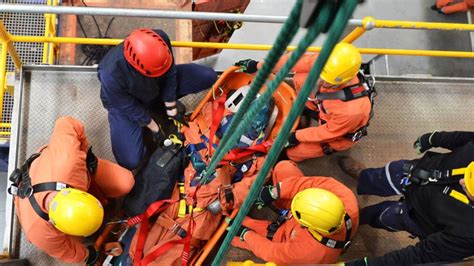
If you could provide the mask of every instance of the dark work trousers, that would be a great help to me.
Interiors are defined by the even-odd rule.
[[[118,110],[110,108],[108,114],[111,136],[112,148],[114,156],[118,163],[125,168],[132,170],[138,166],[145,154],[146,149],[143,140],[143,131],[145,128],[140,126],[126,115]],[[211,87],[217,78],[216,74],[211,68],[195,64],[181,64],[177,66],[177,94],[179,99],[184,96],[202,91]],[[149,110],[156,113],[164,110]],[[154,107],[164,106],[161,103]]]
[[[360,224],[368,224],[373,227],[383,229],[394,232],[397,231],[406,231],[415,236],[424,237],[425,234],[418,224],[410,217],[405,200],[400,201],[384,201],[380,203],[363,208],[360,213]],[[357,191],[359,195],[375,195],[384,197],[398,195],[402,195],[403,164],[409,161],[405,160],[389,162],[385,167],[377,168],[369,168],[362,171],[358,181]]]

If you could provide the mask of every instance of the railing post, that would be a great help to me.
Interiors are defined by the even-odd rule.
[[[16,51],[11,41],[10,35],[6,29],[3,23],[4,22],[0,20],[0,42],[5,43],[6,48],[12,59],[16,67],[17,68],[21,68],[22,64],[21,60]]]
[[[373,29],[375,25],[375,19],[372,17],[365,17],[363,20],[363,24],[361,27],[357,27],[351,32],[346,36],[345,36],[341,42],[352,43],[367,31]]]
[[[8,42],[3,40],[1,43],[0,60],[0,122],[1,122],[3,115],[3,105],[4,95],[6,84],[6,68],[8,49]]]

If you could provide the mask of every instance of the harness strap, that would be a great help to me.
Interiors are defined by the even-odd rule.
[[[167,242],[144,257],[138,265],[145,266],[152,262],[172,248],[176,245],[180,244],[184,244],[183,251],[181,257],[181,262],[182,266],[186,266],[190,256],[191,237],[191,233],[184,238]],[[187,232],[192,232],[195,226],[195,222],[191,214],[191,218],[189,222],[188,228]]]
[[[352,230],[352,221],[349,215],[346,213],[344,218],[346,230],[345,240],[344,241],[340,241],[332,239],[327,237],[321,236],[321,240],[316,237],[314,238],[317,240],[322,244],[330,248],[337,249],[341,249],[344,251],[349,247],[351,243],[350,239]]]
[[[217,99],[212,103],[212,121],[209,134],[209,153],[211,156],[212,152],[213,145],[213,139],[222,119],[223,119],[224,113],[225,108],[226,94],[224,93]]]
[[[280,226],[286,222],[289,219],[288,214],[289,214],[289,210],[287,209],[280,211],[280,215],[277,221],[270,223],[267,227],[267,239],[272,240],[273,240],[274,235]]]
[[[71,186],[61,182],[46,182],[33,185],[31,183],[31,178],[29,172],[31,164],[34,160],[40,156],[40,153],[35,153],[28,158],[22,166],[21,169],[16,169],[11,175],[9,179],[13,183],[7,190],[10,195],[17,196],[22,199],[27,198],[36,214],[46,221],[49,221],[49,215],[45,212],[44,212],[34,196],[34,194],[42,192],[53,191],[59,191],[65,188],[70,188]]]
[[[443,179],[448,179],[455,176],[461,176],[465,173],[458,173],[458,171],[454,171],[457,169],[449,170],[437,170],[437,169],[429,171],[422,169],[416,167],[416,163],[411,162],[403,164],[403,170],[405,177],[406,181],[405,182],[405,186],[409,185],[412,183],[418,185],[425,185],[431,182],[438,182]]]
[[[135,257],[133,265],[136,266],[142,265],[141,264],[145,242],[148,234],[149,220],[154,214],[162,212],[172,204],[178,202],[175,200],[161,200],[155,202],[151,204],[143,214],[130,218],[127,222],[127,226],[133,226],[139,223],[141,223],[135,251]],[[166,205],[166,203],[170,203]]]
[[[223,159],[223,161],[235,161],[243,158],[258,152],[262,153],[267,154],[273,143],[273,141],[264,141],[264,142],[245,148],[237,148],[230,151]]]
[[[349,101],[368,96],[369,95],[368,91],[364,87],[362,82],[359,83],[348,87],[346,87],[338,91],[332,92],[328,92],[324,93],[318,92],[316,95],[316,99],[320,101],[327,100],[336,100],[336,99],[344,101]]]

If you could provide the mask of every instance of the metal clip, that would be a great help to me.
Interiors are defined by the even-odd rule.
[[[352,137],[352,142],[356,142],[362,138],[363,137],[363,133],[360,129],[359,131],[355,132],[353,136]]]

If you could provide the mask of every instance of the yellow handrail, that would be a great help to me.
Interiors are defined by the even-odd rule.
[[[46,22],[45,36],[28,36],[10,35],[0,19],[0,42],[1,46],[0,57],[0,103],[3,102],[3,97],[6,81],[6,59],[8,54],[11,56],[17,68],[21,67],[22,63],[12,43],[15,42],[30,42],[45,43],[43,54],[43,63],[53,64],[55,52],[60,43],[86,44],[105,45],[116,45],[122,42],[123,39],[80,38],[70,37],[56,37],[55,23],[57,16],[56,14],[45,14]],[[352,43],[367,31],[377,28],[414,29],[421,30],[439,30],[474,31],[474,25],[470,24],[444,23],[386,20],[377,20],[371,17],[365,17],[361,27],[357,27],[346,36],[342,41]],[[458,51],[422,50],[398,49],[365,48],[357,49],[363,54],[377,54],[394,55],[417,56],[451,57],[460,58],[474,58],[474,52]],[[197,42],[173,41],[170,43],[175,47],[202,48],[227,49],[248,50],[270,50],[272,46],[264,44],[241,44],[231,43]],[[309,47],[308,52],[319,52],[322,47]],[[48,5],[57,5],[59,0],[48,0]],[[10,127],[11,123],[0,123],[0,127]],[[296,46],[289,46],[287,50],[294,50]],[[0,104],[0,120],[2,116],[2,105]],[[7,134],[3,132],[1,134]]]
[[[363,54],[377,54],[398,55],[448,57],[461,57],[474,58],[474,52],[452,51],[424,50],[385,49],[377,48],[359,48],[358,50]],[[11,35],[11,40],[15,42],[43,42],[64,43],[87,44],[110,45],[116,45],[122,42],[122,39],[111,39],[89,38],[61,37],[28,36],[23,36]],[[270,50],[272,45],[252,44],[222,43],[210,42],[198,42],[176,41],[172,41],[171,44],[175,47],[204,48],[229,49],[244,50]],[[306,51],[313,52],[319,52],[322,48],[313,46]],[[287,50],[292,51],[297,47],[295,46],[289,46]]]

